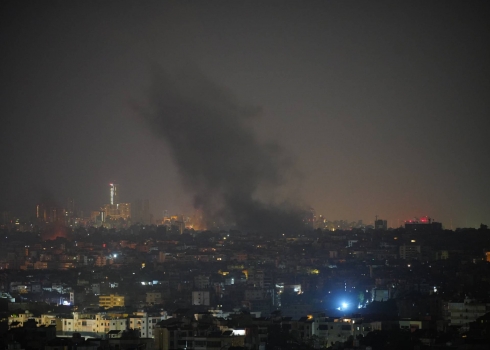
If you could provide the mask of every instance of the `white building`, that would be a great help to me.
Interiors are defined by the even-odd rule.
[[[475,321],[479,317],[485,314],[490,311],[490,304],[486,303],[479,303],[474,300],[467,298],[462,302],[452,302],[448,303],[448,316],[449,326],[461,326],[469,329],[469,323]]]
[[[22,327],[24,324],[28,319],[32,319],[34,318],[33,314],[28,311],[29,310],[25,310],[24,314],[12,314],[12,315],[8,317],[8,323],[9,329],[12,327]]]
[[[37,326],[57,326],[57,329],[66,332],[83,332],[96,333],[102,335],[109,333],[111,331],[123,331],[129,329],[139,330],[141,338],[154,338],[154,329],[156,324],[161,321],[167,319],[167,315],[165,311],[158,315],[154,315],[150,316],[146,313],[142,312],[138,312],[129,317],[120,317],[110,316],[102,313],[92,314],[82,314],[74,311],[72,318],[59,318],[52,314],[42,314],[41,317],[34,317],[33,314],[26,310],[24,314],[14,314],[7,318],[9,327],[22,327],[28,319],[36,320]]]
[[[148,316],[148,314],[144,312],[138,312],[128,318],[129,328],[132,329],[139,330],[140,336],[142,338],[154,338],[154,329],[156,324],[161,321],[166,319],[166,314],[160,315]]]
[[[32,313],[27,310],[22,314],[13,314],[8,317],[8,324],[9,328],[14,327],[23,327],[25,322],[30,319],[32,319],[36,322],[37,326],[49,326],[53,325],[56,326],[56,315],[52,314],[42,314],[41,317],[35,317]]]
[[[122,331],[127,329],[127,322],[126,318],[111,317],[101,313],[93,314],[83,314],[76,312],[73,313],[73,318],[61,319],[62,330],[66,332],[90,332],[102,334],[105,334],[112,330],[120,330]]]
[[[372,330],[371,323],[365,323],[362,318],[339,318],[315,317],[312,324],[310,336],[317,336],[322,346],[331,346],[338,342],[342,343],[348,340],[351,336],[355,339],[359,335],[365,336]]]

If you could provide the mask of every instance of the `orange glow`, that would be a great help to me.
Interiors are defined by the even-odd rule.
[[[41,238],[44,240],[54,240],[59,237],[64,238],[70,238],[66,227],[58,224],[46,229],[45,231],[41,233]]]

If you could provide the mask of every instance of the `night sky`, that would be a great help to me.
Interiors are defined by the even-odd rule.
[[[406,219],[428,215],[449,228],[490,224],[490,121],[490,4],[486,1],[301,1],[267,2],[237,1],[32,1],[2,1],[0,5],[0,148],[1,154],[0,209],[32,216],[38,201],[51,200],[62,204],[71,196],[87,214],[109,200],[109,182],[119,183],[123,201],[149,197],[152,213],[159,219],[164,211],[192,214],[196,199],[217,186],[222,204],[228,207],[227,196],[242,180],[227,181],[238,172],[256,176],[247,186],[250,202],[285,201],[310,206],[328,219],[362,220],[371,224],[376,214],[393,226]],[[205,136],[195,152],[180,152],[197,139],[201,128]],[[210,141],[231,153],[210,153]],[[213,183],[213,173],[227,183],[226,187]],[[219,171],[199,171],[208,164]],[[160,101],[172,101],[154,112]],[[187,119],[164,119],[185,114]]]

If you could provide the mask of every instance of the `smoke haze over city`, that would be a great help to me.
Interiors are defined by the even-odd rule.
[[[0,349],[69,349],[348,350],[375,350],[490,349],[490,175],[488,131],[490,111],[490,1],[450,0],[350,0],[266,1],[2,0],[0,10]]]
[[[270,197],[283,184],[285,175],[289,170],[287,157],[283,156],[280,148],[276,143],[260,144],[250,125],[257,119],[258,108],[242,106],[228,90],[215,84],[196,69],[181,69],[175,74],[169,74],[161,70],[155,71],[151,92],[151,110],[145,114],[151,128],[156,134],[163,137],[166,141],[185,187],[194,195],[194,208],[200,210],[206,222],[206,227],[221,225],[225,223],[236,223],[239,227],[251,229],[269,229],[296,230],[302,227],[302,219],[300,207],[290,203],[274,203],[274,198],[263,198],[266,191]]]
[[[0,39],[2,46],[0,61],[0,148],[3,157],[0,184],[0,210],[34,216],[36,205],[45,198],[63,205],[67,198],[74,198],[79,208],[87,212],[109,202],[109,182],[119,183],[122,202],[148,197],[154,217],[161,217],[163,212],[192,214],[197,208],[213,219],[230,220],[252,229],[267,223],[293,225],[283,217],[296,219],[297,208],[307,204],[328,219],[362,220],[372,223],[376,214],[397,227],[403,220],[428,215],[448,227],[477,226],[490,222],[488,143],[490,33],[488,27],[489,4],[483,1],[347,2],[146,2],[143,7],[132,1],[72,2],[4,1],[1,6]]]

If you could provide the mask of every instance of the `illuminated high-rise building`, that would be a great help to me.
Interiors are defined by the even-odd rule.
[[[66,213],[64,208],[61,208],[55,205],[50,205],[45,203],[41,203],[36,206],[36,218],[41,222],[48,223],[52,223],[61,222],[65,220]]]
[[[118,187],[119,185],[112,183],[110,185],[110,204],[113,205],[113,206],[118,204],[119,202],[119,198]]]
[[[128,220],[131,216],[131,203],[118,203],[117,206],[117,212],[118,218],[123,218],[121,219]]]
[[[131,203],[121,203],[120,200],[119,185],[114,183],[110,183],[110,203],[102,206],[100,210],[101,214],[100,219],[102,223],[109,222],[107,223],[114,222],[120,220],[129,220],[131,217]]]

